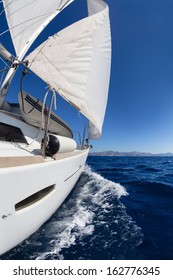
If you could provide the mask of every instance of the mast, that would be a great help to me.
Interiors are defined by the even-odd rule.
[[[35,40],[48,24],[64,9],[75,0],[54,0],[44,1],[40,0],[34,1],[27,0],[17,1],[13,1],[3,0],[3,4],[7,22],[13,43],[16,53],[16,61],[13,62],[6,76],[0,89],[0,108],[3,108],[4,104],[4,100],[7,94],[10,85],[17,69],[19,64],[21,63],[25,55]]]
[[[8,68],[10,68],[4,80],[2,86],[1,84],[0,93],[0,108],[9,109],[9,106],[5,103],[4,105],[4,99],[8,90],[9,86],[16,69],[16,66],[15,68],[11,68],[13,64],[14,60],[14,58],[12,54],[0,43],[0,56],[4,58],[7,61],[11,63],[11,66]]]

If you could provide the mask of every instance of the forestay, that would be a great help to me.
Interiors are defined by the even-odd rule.
[[[111,41],[109,15],[108,7],[104,1],[100,0],[88,0],[88,6],[89,16],[79,21],[68,27],[51,37],[30,54],[26,59],[29,61],[29,66],[33,71],[62,96],[76,107],[90,120],[90,138],[96,139],[101,135],[102,127],[106,108],[108,91],[110,74],[111,48]]]

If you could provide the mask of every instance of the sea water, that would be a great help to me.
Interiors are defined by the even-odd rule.
[[[32,260],[36,259],[73,260],[132,260],[137,259],[141,260],[150,259],[156,260],[173,259],[173,157],[96,157],[90,156],[84,171],[80,179],[77,183],[73,191],[56,213],[36,232],[28,239],[7,253],[1,256],[0,259],[5,260]]]

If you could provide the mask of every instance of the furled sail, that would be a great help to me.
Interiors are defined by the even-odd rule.
[[[111,48],[111,42],[109,16],[108,7],[104,1],[100,0],[88,0],[88,4],[89,16],[73,24],[51,37],[36,49],[26,58],[29,62],[29,66],[33,72],[34,72],[59,93],[63,97],[71,103],[88,118],[92,125],[90,125],[90,138],[96,139],[101,135],[102,127],[106,108],[108,91],[110,74]]]
[[[47,0],[49,1],[41,0],[2,0],[8,24],[14,46],[17,56],[21,59],[25,54],[33,42],[49,22],[62,10],[69,4],[75,0]]]

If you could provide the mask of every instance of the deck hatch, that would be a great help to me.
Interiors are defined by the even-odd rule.
[[[37,192],[30,196],[19,202],[15,205],[15,211],[18,211],[23,209],[34,204],[35,203],[39,201],[49,194],[50,193],[55,189],[55,185],[50,185],[52,186],[49,186]]]

